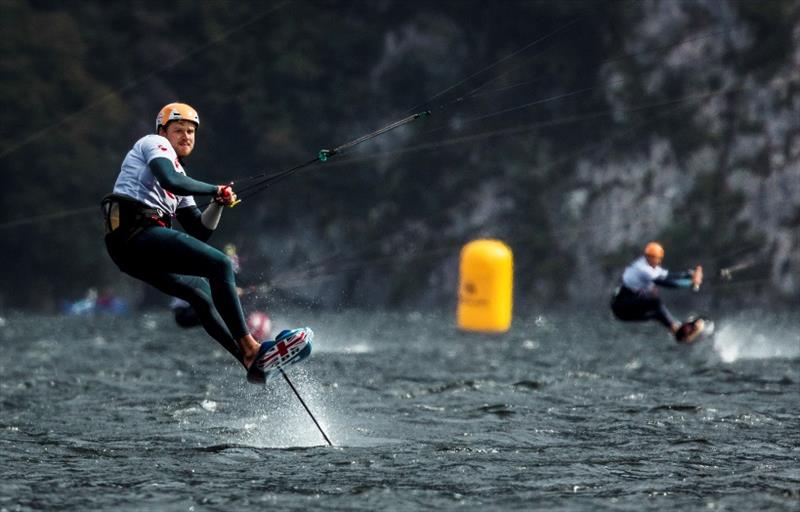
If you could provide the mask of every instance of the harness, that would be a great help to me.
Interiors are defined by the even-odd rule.
[[[160,209],[148,206],[127,196],[112,193],[107,195],[102,199],[101,204],[105,226],[105,231],[107,239],[111,235],[118,240],[127,242],[143,230],[150,227],[171,227],[171,216]]]

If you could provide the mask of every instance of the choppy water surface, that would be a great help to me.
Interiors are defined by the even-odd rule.
[[[452,318],[435,318],[422,314],[272,314],[277,328],[309,324],[316,332],[315,353],[288,373],[336,445],[329,448],[284,381],[276,380],[263,389],[247,385],[237,364],[200,330],[180,330],[167,315],[119,318],[10,317],[0,331],[3,352],[0,361],[0,510],[241,510],[250,505],[261,509],[416,510],[426,509],[503,510],[798,510],[800,506],[800,315],[742,314],[718,319],[716,338],[694,347],[676,346],[656,324],[622,327],[603,312],[517,314],[512,332],[498,337],[457,333]]]

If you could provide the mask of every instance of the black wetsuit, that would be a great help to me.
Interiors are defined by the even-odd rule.
[[[207,332],[242,363],[243,357],[236,341],[248,333],[241,305],[237,294],[233,267],[230,258],[221,251],[205,243],[213,232],[202,224],[200,209],[196,206],[176,209],[175,217],[186,232],[171,230],[171,219],[163,213],[131,199],[111,194],[107,199],[118,206],[120,224],[112,231],[108,215],[110,204],[106,204],[108,231],[105,240],[109,255],[122,271],[155,287],[166,294],[183,299],[191,305]],[[156,157],[148,166],[164,189],[176,195],[214,195],[218,191],[216,186],[194,180],[174,171],[169,160]]]
[[[654,293],[649,294],[639,293],[623,285],[621,285],[612,298],[611,307],[612,311],[617,318],[624,321],[641,321],[656,320],[671,329],[676,320],[670,313],[658,295]]]
[[[623,281],[612,297],[611,306],[612,311],[617,318],[624,321],[642,321],[657,320],[670,330],[676,322],[660,298],[656,286],[672,288],[687,288],[691,286],[691,271],[672,273],[660,268],[646,272],[640,270],[643,265],[641,258],[632,263],[626,270],[635,276],[630,281],[637,283],[639,290],[625,284],[625,274],[623,277]]]

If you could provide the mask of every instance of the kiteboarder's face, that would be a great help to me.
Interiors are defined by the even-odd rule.
[[[663,258],[653,255],[646,255],[646,259],[649,265],[654,268],[658,267],[661,263]]]
[[[182,158],[188,156],[192,151],[195,143],[196,125],[192,121],[179,120],[170,122],[167,126],[160,129],[159,134],[168,139],[178,156]]]

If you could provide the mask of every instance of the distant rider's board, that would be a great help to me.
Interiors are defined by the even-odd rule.
[[[289,365],[295,364],[307,358],[311,354],[312,346],[313,332],[309,327],[287,330],[283,330],[274,341],[266,341],[262,343],[258,353],[247,374],[248,381],[252,383],[263,383],[280,373],[281,369]]]
[[[714,322],[706,317],[690,317],[687,321],[683,323],[676,333],[675,338],[680,343],[692,343],[703,339],[710,338],[713,334],[715,327]]]

